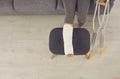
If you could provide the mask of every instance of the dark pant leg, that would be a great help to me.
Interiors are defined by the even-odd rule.
[[[75,10],[76,0],[63,0],[64,5],[65,9],[65,21],[63,22],[73,24],[74,19],[75,15]]]
[[[78,21],[79,25],[81,26],[85,23],[88,12],[90,4],[90,1],[92,0],[78,0],[78,5],[77,3],[78,7],[78,13],[77,11]]]

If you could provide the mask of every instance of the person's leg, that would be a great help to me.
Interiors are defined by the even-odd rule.
[[[75,15],[75,12],[76,0],[63,0],[63,2],[65,9],[65,19],[64,23],[67,24],[65,23],[69,24],[73,24],[74,19]]]
[[[85,23],[88,12],[90,4],[90,1],[92,0],[78,0],[78,10],[77,14],[78,18],[78,27],[80,27]]]
[[[74,54],[73,49],[72,39],[73,35],[73,23],[75,15],[75,10],[76,0],[63,0],[64,5],[65,9],[65,19],[63,29],[63,35],[64,47],[64,51],[66,56],[70,57]]]

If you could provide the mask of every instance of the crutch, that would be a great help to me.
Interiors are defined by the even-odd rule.
[[[94,49],[95,47],[96,41],[99,35],[99,49],[100,47],[99,53],[102,54],[103,52],[104,47],[105,35],[105,29],[108,21],[109,15],[109,0],[106,0],[106,2],[99,2],[99,0],[97,0],[96,2],[95,13],[94,11],[93,22],[93,28],[92,32],[93,32],[92,36],[91,41],[90,51],[89,51],[86,56],[89,60],[92,56],[93,51],[94,53]],[[99,27],[96,31],[95,28],[95,18],[98,13],[98,19]],[[102,6],[106,7],[104,8],[104,12],[101,20],[100,16],[100,10],[101,6]],[[106,15],[108,16],[105,16]]]

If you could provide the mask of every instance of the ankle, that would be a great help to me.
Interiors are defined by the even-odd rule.
[[[68,23],[64,23],[64,26],[73,26],[73,24]]]

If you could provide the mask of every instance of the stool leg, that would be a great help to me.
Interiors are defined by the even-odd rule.
[[[53,52],[51,55],[51,59],[54,59],[56,56]]]
[[[93,50],[91,50],[84,56],[88,59],[91,59],[92,57]]]

